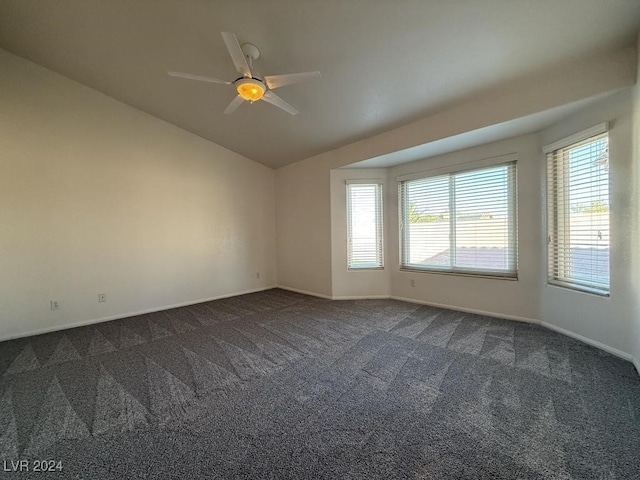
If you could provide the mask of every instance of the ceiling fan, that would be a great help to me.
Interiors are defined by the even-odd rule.
[[[257,47],[251,44],[240,45],[234,33],[228,32],[221,32],[222,36],[236,69],[242,76],[232,81],[227,81],[205,76],[172,71],[167,72],[169,76],[220,84],[233,85],[238,94],[231,102],[224,111],[225,114],[231,114],[245,101],[252,103],[259,100],[263,100],[295,116],[299,111],[272,91],[278,88],[292,84],[310,80],[321,76],[319,71],[267,76],[260,78],[252,73],[253,61],[259,58],[260,53]]]

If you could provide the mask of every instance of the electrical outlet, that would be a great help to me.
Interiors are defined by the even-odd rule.
[[[58,310],[59,308],[59,302],[54,300],[50,301],[50,306],[51,310]]]
[[[107,301],[106,298],[106,294],[104,293],[99,293],[98,296],[98,301],[99,303],[103,303]]]
[[[415,287],[415,281],[414,279],[410,279],[410,285],[411,287]]]

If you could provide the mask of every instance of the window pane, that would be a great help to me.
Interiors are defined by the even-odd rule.
[[[404,224],[408,226],[405,230],[405,256],[406,264],[415,265],[441,267],[450,267],[450,252],[449,237],[450,233],[449,210],[449,176],[424,179],[411,182],[407,182],[405,195],[406,209],[406,217]]]
[[[455,265],[460,267],[498,271],[514,269],[515,253],[515,245],[511,246],[513,225],[510,219],[511,204],[509,167],[500,167],[460,174],[455,176],[456,196],[456,244]]]
[[[517,268],[516,240],[515,181],[515,164],[499,166],[440,176],[402,182],[400,188],[402,225],[401,230],[402,266],[412,268],[515,276]]]
[[[383,266],[382,259],[382,203],[381,184],[348,184],[347,189],[347,212],[348,234],[348,268],[379,268]]]
[[[609,270],[610,245],[609,232],[609,170],[608,137],[606,133],[555,151],[548,155],[549,249],[549,281],[574,288],[592,291],[596,293],[607,294],[609,290],[610,275]]]

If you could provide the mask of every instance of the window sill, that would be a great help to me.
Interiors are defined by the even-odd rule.
[[[574,292],[580,294],[592,296],[599,298],[606,299],[610,298],[610,292],[606,292],[601,290],[585,287],[578,286],[570,284],[565,284],[560,282],[556,282],[548,281],[546,286],[549,287],[561,289],[567,291]]]
[[[400,267],[401,272],[434,274],[441,275],[460,276],[465,277],[489,279],[497,280],[518,281],[517,275],[513,276],[502,275],[487,273],[477,273],[454,271],[416,268],[404,267]]]

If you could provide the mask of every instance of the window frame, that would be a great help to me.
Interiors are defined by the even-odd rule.
[[[561,224],[565,226],[563,236],[570,238],[565,244],[571,246],[570,231],[571,206],[568,200],[570,186],[567,172],[563,172],[567,178],[559,188],[559,183],[563,181],[549,171],[551,161],[557,157],[559,151],[566,150],[593,142],[598,141],[598,137],[606,136],[608,146],[610,146],[609,126],[608,122],[604,122],[543,147],[543,151],[545,155],[546,195],[545,201],[546,211],[545,230],[546,236],[546,268],[547,286],[558,287],[581,293],[589,294],[604,298],[609,298],[611,290],[611,175],[607,172],[608,195],[609,199],[607,215],[609,238],[608,265],[609,269],[607,285],[603,288],[593,285],[597,282],[571,281],[570,274],[566,273],[570,267],[566,258],[566,246],[560,247],[560,236],[557,232]],[[560,194],[564,196],[562,202],[557,201]],[[559,213],[560,204],[564,211]],[[568,162],[563,168],[568,169]],[[562,274],[557,272],[564,270]],[[558,219],[562,216],[563,220]]]
[[[517,154],[507,154],[502,156],[464,163],[451,167],[439,168],[398,177],[399,265],[401,271],[483,278],[517,281],[519,272],[518,225],[518,177]],[[422,267],[415,264],[409,264],[405,261],[407,255],[404,248],[406,244],[404,223],[407,207],[403,192],[403,185],[408,181],[448,176],[450,183],[458,175],[500,167],[513,167],[513,173],[509,175],[508,195],[510,199],[508,203],[508,220],[510,224],[509,233],[510,237],[509,244],[514,250],[513,261],[513,270],[500,271],[467,267],[426,265]],[[449,240],[450,250],[455,244],[456,239],[455,218],[454,219]],[[449,189],[449,204],[455,206],[456,199]]]
[[[347,270],[355,272],[363,271],[380,270],[384,269],[385,256],[384,252],[385,248],[384,229],[384,185],[382,180],[378,179],[350,179],[345,181],[346,186],[345,190],[346,198],[346,224],[347,246],[346,250]],[[379,262],[362,264],[362,266],[356,266],[352,264],[352,250],[353,246],[352,229],[353,229],[352,222],[353,217],[352,212],[352,198],[350,192],[353,186],[364,186],[375,186],[376,190],[375,196],[376,252]]]

